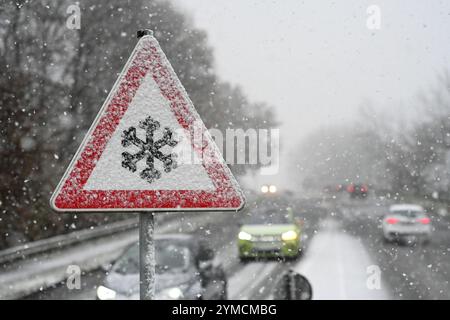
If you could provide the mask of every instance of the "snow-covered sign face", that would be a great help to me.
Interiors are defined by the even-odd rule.
[[[129,60],[52,197],[51,204],[56,211],[127,211],[208,210],[236,210],[242,207],[244,202],[241,190],[225,163],[155,38],[151,36],[144,36],[139,41]]]

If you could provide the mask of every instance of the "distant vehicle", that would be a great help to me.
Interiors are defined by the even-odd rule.
[[[382,224],[384,237],[386,241],[405,241],[409,242],[418,239],[425,243],[430,240],[432,228],[431,224],[431,220],[427,215],[424,209],[420,205],[404,204],[399,204],[390,206],[389,212],[384,217]]]
[[[260,211],[256,211],[250,214],[245,224],[241,226],[238,236],[238,241],[239,257],[242,262],[251,258],[267,258],[271,257],[294,258],[298,257],[301,251],[301,231],[300,224],[295,221],[290,209],[279,210],[275,209],[268,209]]]
[[[214,263],[214,253],[204,242],[191,235],[157,235],[155,239],[156,270],[155,283],[155,299],[162,300],[171,300],[216,299],[227,300],[227,278],[222,267]],[[101,300],[112,300],[139,299],[139,245],[137,243],[130,246],[113,265],[107,276],[103,286],[99,286],[97,290],[97,298]]]
[[[347,190],[350,195],[351,198],[366,198],[368,193],[368,186],[364,184],[351,184],[347,186]]]

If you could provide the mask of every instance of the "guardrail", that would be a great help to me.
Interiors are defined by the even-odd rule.
[[[95,227],[89,229],[85,229],[64,234],[45,239],[40,240],[13,247],[0,251],[0,263],[11,262],[19,259],[23,259],[32,255],[47,252],[74,244],[79,242],[93,239],[132,229],[138,227],[138,218],[133,218],[125,220]]]
[[[94,239],[133,229],[138,227],[139,220],[138,217],[124,220],[77,231],[72,232],[36,241],[13,247],[0,251],[0,264],[5,263],[10,263],[20,259],[24,259],[36,254],[47,252],[69,246],[80,242]],[[157,221],[159,223],[170,220],[181,215],[185,216],[198,215],[198,212],[194,213],[190,212],[184,212],[180,213],[176,212],[161,214],[157,216]]]

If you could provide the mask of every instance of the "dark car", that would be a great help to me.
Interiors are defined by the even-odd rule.
[[[368,193],[368,186],[364,184],[351,184],[347,186],[347,190],[349,193],[351,198],[366,198]]]
[[[227,296],[227,281],[225,273],[220,264],[215,263],[213,251],[209,248],[206,242],[191,235],[157,235],[155,239],[156,273],[155,278],[155,299],[166,300],[174,300],[181,299],[185,300],[200,299],[218,299],[225,300]],[[104,285],[97,287],[97,298],[101,300],[126,299],[139,299],[139,244],[135,243],[125,250],[121,257],[114,263],[106,278]]]

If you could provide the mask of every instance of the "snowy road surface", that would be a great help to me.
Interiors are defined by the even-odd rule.
[[[297,214],[305,219],[305,228],[307,235],[306,250],[301,258],[293,262],[257,261],[243,264],[237,259],[236,237],[239,227],[237,219],[222,219],[197,228],[193,227],[184,231],[208,237],[216,252],[216,259],[222,263],[228,275],[228,291],[230,299],[270,299],[274,288],[281,273],[291,268],[305,275],[311,282],[314,292],[314,299],[393,299],[450,298],[450,253],[448,248],[450,223],[448,218],[433,218],[436,229],[431,242],[428,246],[401,246],[394,244],[386,244],[382,241],[379,220],[388,205],[371,199],[354,201],[346,200],[332,200],[322,203],[318,207],[302,205]],[[31,299],[94,299],[96,287],[103,283],[104,271],[96,270],[82,275],[82,290],[69,290],[62,284],[27,297]],[[376,266],[381,271],[379,288],[368,285],[368,278],[372,275],[367,268]]]
[[[311,283],[314,290],[314,299],[390,299],[389,295],[383,283],[378,287],[367,286],[368,277],[372,274],[366,271],[376,264],[374,262],[366,251],[361,242],[357,238],[350,236],[339,229],[339,224],[335,219],[324,220],[321,227],[321,231],[311,242],[308,252],[301,263],[298,263],[294,268],[295,271],[307,277]]]

